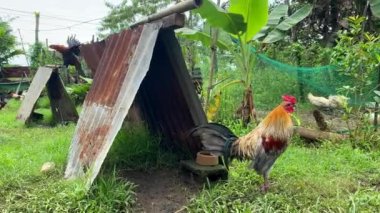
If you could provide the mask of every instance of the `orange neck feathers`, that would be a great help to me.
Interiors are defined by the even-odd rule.
[[[283,105],[284,104],[281,104],[278,106],[267,115],[262,122],[264,127],[268,127],[270,125],[276,124],[283,127],[292,125],[292,123],[291,118],[289,114],[285,109]]]

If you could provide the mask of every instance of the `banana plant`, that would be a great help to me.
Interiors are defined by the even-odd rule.
[[[229,33],[235,36],[240,38],[245,43],[251,41],[254,35],[266,24],[268,17],[268,0],[230,0],[230,6],[227,12],[215,5],[212,1],[208,0],[204,0],[202,6],[193,12],[199,13],[212,27],[220,28]]]
[[[281,4],[276,6],[269,15],[269,19],[267,25],[263,27],[259,33],[253,38],[263,43],[273,43],[282,40],[286,37],[288,31],[292,28],[297,24],[306,18],[311,12],[313,8],[312,5],[307,4],[302,7],[292,14],[293,15],[288,16],[288,12],[289,8],[287,4]]]
[[[210,35],[209,35],[204,32],[187,28],[183,27],[185,28],[180,28],[175,30],[176,35],[191,40],[200,41],[203,45],[210,46],[212,41]],[[216,42],[217,47],[223,50],[228,50],[231,48],[229,43],[226,42],[228,41],[223,41],[220,39],[219,38]]]
[[[254,106],[252,97],[249,97],[245,94],[253,94],[246,91],[252,91],[251,81],[253,65],[253,58],[248,43],[251,42],[255,34],[266,24],[268,17],[268,0],[231,0],[228,11],[224,11],[209,0],[204,0],[202,6],[194,11],[200,14],[202,18],[204,18],[210,26],[222,29],[238,40],[237,44],[239,45],[238,52],[236,55],[236,62],[242,73],[242,80],[245,89],[242,103],[250,109],[249,118],[244,120],[250,120],[251,117],[256,118]],[[204,35],[199,34],[199,36],[193,36],[193,39],[200,41],[207,45],[205,41],[209,41],[208,44],[211,44],[211,37],[207,36],[206,40]],[[234,47],[227,45],[228,49],[234,52]],[[217,42],[218,47],[221,43]],[[206,110],[208,108],[206,102]],[[211,108],[215,111],[214,107]]]

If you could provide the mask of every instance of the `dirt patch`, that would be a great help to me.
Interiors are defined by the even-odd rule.
[[[175,168],[171,169],[166,167],[165,169],[149,171],[129,171],[123,172],[122,176],[126,178],[127,180],[136,184],[137,186],[136,192],[138,205],[134,212],[159,213],[175,212],[181,210],[188,202],[202,187],[202,185],[193,181],[181,173],[179,169]]]

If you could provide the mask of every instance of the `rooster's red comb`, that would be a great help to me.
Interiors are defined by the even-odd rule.
[[[288,95],[283,95],[282,97],[283,101],[285,101],[289,102],[293,104],[296,104],[297,100],[294,96]]]

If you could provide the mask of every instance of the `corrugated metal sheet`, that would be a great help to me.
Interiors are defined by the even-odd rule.
[[[53,68],[41,67],[37,70],[37,71],[34,77],[26,95],[20,107],[18,112],[17,119],[25,123],[29,118],[34,108],[34,106],[42,91],[50,77],[53,71]]]
[[[6,67],[2,68],[0,75],[0,77],[9,78],[15,78],[13,77],[19,78],[26,77],[30,75],[30,71],[29,67],[23,66],[17,66],[13,67]]]
[[[126,30],[120,33],[108,37],[105,42],[105,48],[100,61],[97,67],[92,87],[86,97],[70,149],[69,158],[65,174],[67,178],[75,177],[87,172],[89,184],[95,179],[110,147],[125,118],[139,88],[149,68],[149,62],[151,61],[153,50],[161,24],[160,22],[143,25],[131,30]]]
[[[89,44],[81,45],[80,50],[82,56],[86,59],[86,63],[89,68],[91,69],[92,75],[93,76],[95,76],[96,70],[99,64],[101,58],[103,54],[105,47],[106,43],[103,39],[103,41]]]

